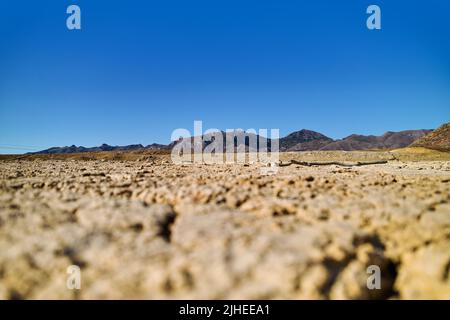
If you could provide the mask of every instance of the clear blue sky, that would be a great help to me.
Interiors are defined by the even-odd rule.
[[[168,143],[173,129],[179,128],[193,129],[193,120],[203,120],[205,128],[279,128],[281,135],[303,128],[315,130],[334,138],[342,138],[352,133],[373,134],[408,129],[434,128],[450,119],[450,0],[335,1],[265,0],[137,0],[119,1],[87,0],[0,1],[0,148],[0,153],[27,152],[27,148],[8,149],[4,146],[26,146],[39,149],[72,144],[90,146],[106,143],[114,145]],[[66,7],[71,4],[80,5],[82,12],[82,31],[69,31],[66,27]],[[377,3],[382,9],[382,31],[369,31],[366,27],[366,7]]]

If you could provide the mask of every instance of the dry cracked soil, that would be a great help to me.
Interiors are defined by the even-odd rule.
[[[261,164],[174,165],[168,155],[154,155],[132,160],[8,159],[0,161],[0,299],[181,299],[450,299],[450,161],[402,161],[390,158],[388,163],[357,167],[291,165],[279,168],[274,175],[261,175]],[[81,271],[81,290],[69,290],[66,285],[69,265],[78,265]],[[367,268],[372,265],[379,266],[381,289],[367,289],[368,275]],[[290,157],[314,160],[318,154],[283,154],[283,161]],[[381,159],[385,154],[359,153],[357,157]],[[340,157],[352,159],[353,153],[341,153]]]

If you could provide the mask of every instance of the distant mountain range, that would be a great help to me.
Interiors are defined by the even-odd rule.
[[[344,150],[348,151],[357,150],[384,149],[394,149],[406,147],[408,146],[418,139],[432,132],[432,130],[405,130],[407,131],[393,132],[387,132],[380,136],[368,135],[369,136],[353,134],[341,140],[333,141],[319,150]]]
[[[324,150],[343,150],[347,151],[360,150],[393,149],[411,146],[422,146],[437,149],[450,150],[450,124],[447,124],[435,130],[409,130],[397,132],[387,132],[380,136],[353,134],[345,138],[338,140],[334,140],[320,133],[313,131],[304,129],[292,133],[280,139],[279,144],[280,151],[301,151]],[[96,147],[89,148],[75,145],[63,147],[55,147],[34,153],[39,154],[60,154],[103,151],[157,150],[170,150],[175,146],[181,143],[194,142],[194,137],[189,138],[182,138],[167,145],[159,144],[153,144],[145,146],[141,144],[122,146],[111,146],[106,144]],[[234,135],[233,145],[236,150],[243,147],[247,150],[253,151],[249,143],[251,138],[262,139],[263,143],[267,139],[254,134],[247,134],[243,131],[237,131],[230,133],[223,132],[223,146],[226,146],[225,136]],[[208,146],[214,139],[214,134],[208,134],[203,136],[202,149]],[[267,142],[269,151],[274,141],[271,141],[269,138]]]
[[[141,144],[137,144],[122,146],[112,146],[107,144],[103,144],[97,147],[92,147],[74,146],[76,145],[61,147],[54,147],[44,150],[32,153],[35,154],[66,154],[88,152],[111,151],[122,151],[141,150],[145,149],[150,150],[159,150],[170,149],[169,145],[164,145],[155,143],[150,145],[144,146]]]

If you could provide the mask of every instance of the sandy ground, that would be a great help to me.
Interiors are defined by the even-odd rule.
[[[261,175],[260,164],[240,165],[173,165],[167,155],[146,156],[133,161],[113,160],[0,160],[0,299],[61,298],[65,299],[122,298],[264,299],[387,299],[450,299],[450,161],[406,161],[393,159],[389,153],[354,153],[313,153],[283,154],[283,162],[292,158],[308,160],[357,160],[390,159],[389,163],[362,167],[316,166],[307,167],[295,165],[280,168],[276,175]],[[81,268],[81,290],[67,289],[67,267],[75,264]],[[367,289],[367,266],[379,266],[381,273],[381,289]]]

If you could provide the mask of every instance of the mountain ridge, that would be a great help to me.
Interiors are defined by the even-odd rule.
[[[423,147],[436,150],[443,151],[450,151],[450,123],[445,123],[430,133],[413,142],[411,146],[414,147]]]
[[[346,151],[380,149],[395,149],[405,147],[411,145],[413,142],[431,132],[433,130],[425,129],[420,129],[418,130],[406,130],[397,132],[389,131],[386,132],[380,136],[370,135],[364,135],[352,134],[340,140],[336,140],[320,149],[321,150],[342,150]]]
[[[292,132],[279,140],[279,147],[280,151],[304,151],[327,150],[341,150],[346,151],[361,150],[384,149],[395,149],[409,146],[433,132],[433,130],[427,129],[411,130],[397,131],[399,132],[388,131],[380,136],[372,135],[368,135],[352,134],[342,139],[333,139],[321,133],[312,130],[304,129]],[[32,154],[62,154],[88,152],[111,151],[155,150],[170,150],[180,143],[190,140],[193,143],[194,137],[187,138],[181,138],[166,145],[154,143],[146,146],[140,144],[136,144],[121,146],[112,146],[105,143],[100,146],[92,147],[76,146],[54,147],[40,151],[29,153]],[[235,138],[233,145],[236,149],[239,145],[239,141],[244,143],[246,151],[251,150],[249,146],[249,139],[241,136],[246,134],[245,131],[235,131],[231,133],[227,133],[220,131],[226,135],[233,134],[240,138]],[[202,150],[215,140],[211,138],[214,134],[210,134],[202,135]],[[248,134],[255,137],[258,142],[261,137],[268,145],[268,150],[270,150],[273,140],[253,134]],[[224,137],[224,147],[225,145],[225,135]]]

